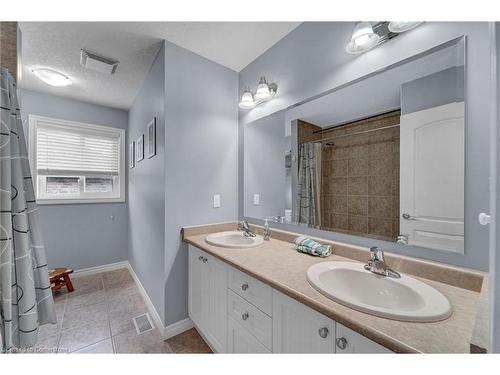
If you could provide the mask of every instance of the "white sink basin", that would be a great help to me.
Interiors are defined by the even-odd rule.
[[[446,297],[430,286],[413,278],[403,275],[399,278],[392,278],[377,275],[364,269],[363,264],[351,262],[332,261],[319,263],[310,267],[307,272],[307,279],[313,287],[326,296],[341,304],[360,311],[385,318],[404,321],[423,322],[431,322],[443,320],[450,316],[452,311],[450,303]]]
[[[240,231],[228,231],[224,232],[220,232],[211,234],[206,237],[206,242],[212,245],[229,248],[249,248],[258,246],[262,244],[264,240],[262,236],[257,235],[256,237],[248,237],[244,236],[244,232]]]

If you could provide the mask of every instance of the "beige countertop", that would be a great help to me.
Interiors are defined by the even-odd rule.
[[[201,249],[234,267],[254,277],[287,295],[393,351],[403,353],[469,353],[481,293],[480,288],[484,274],[479,272],[387,254],[388,264],[399,271],[406,272],[430,285],[445,295],[453,306],[453,315],[444,321],[429,323],[404,322],[382,318],[360,312],[337,303],[318,292],[307,282],[306,271],[313,264],[326,261],[353,261],[357,258],[368,259],[367,249],[329,241],[322,241],[334,245],[334,254],[327,258],[320,258],[297,252],[290,240],[295,233],[274,230],[271,235],[271,240],[257,247],[243,249],[223,248],[210,245],[204,241],[207,233],[236,229],[234,223],[183,229],[183,240]],[[415,270],[421,270],[428,278],[419,277]],[[345,257],[346,253],[354,256]]]

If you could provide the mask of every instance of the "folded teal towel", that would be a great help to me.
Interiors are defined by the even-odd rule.
[[[325,257],[329,256],[332,252],[332,248],[330,245],[326,245],[319,243],[315,241],[309,237],[305,236],[300,236],[295,239],[295,249],[299,252],[307,253],[314,256]]]

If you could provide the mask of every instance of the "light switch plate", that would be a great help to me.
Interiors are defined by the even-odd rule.
[[[259,205],[260,203],[260,194],[254,194],[253,197],[253,204],[255,205]]]
[[[213,197],[213,206],[214,208],[218,208],[221,207],[221,198],[220,194],[215,194]]]

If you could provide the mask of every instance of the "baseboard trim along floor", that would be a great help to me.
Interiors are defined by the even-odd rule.
[[[127,268],[131,274],[145,302],[148,311],[154,321],[154,323],[159,330],[163,341],[182,333],[194,327],[193,321],[189,318],[174,323],[167,326],[164,326],[159,314],[158,313],[145,289],[130,263],[127,261],[113,263],[94,267],[77,270],[75,270],[75,274],[82,275],[90,275],[119,269],[123,268]]]

